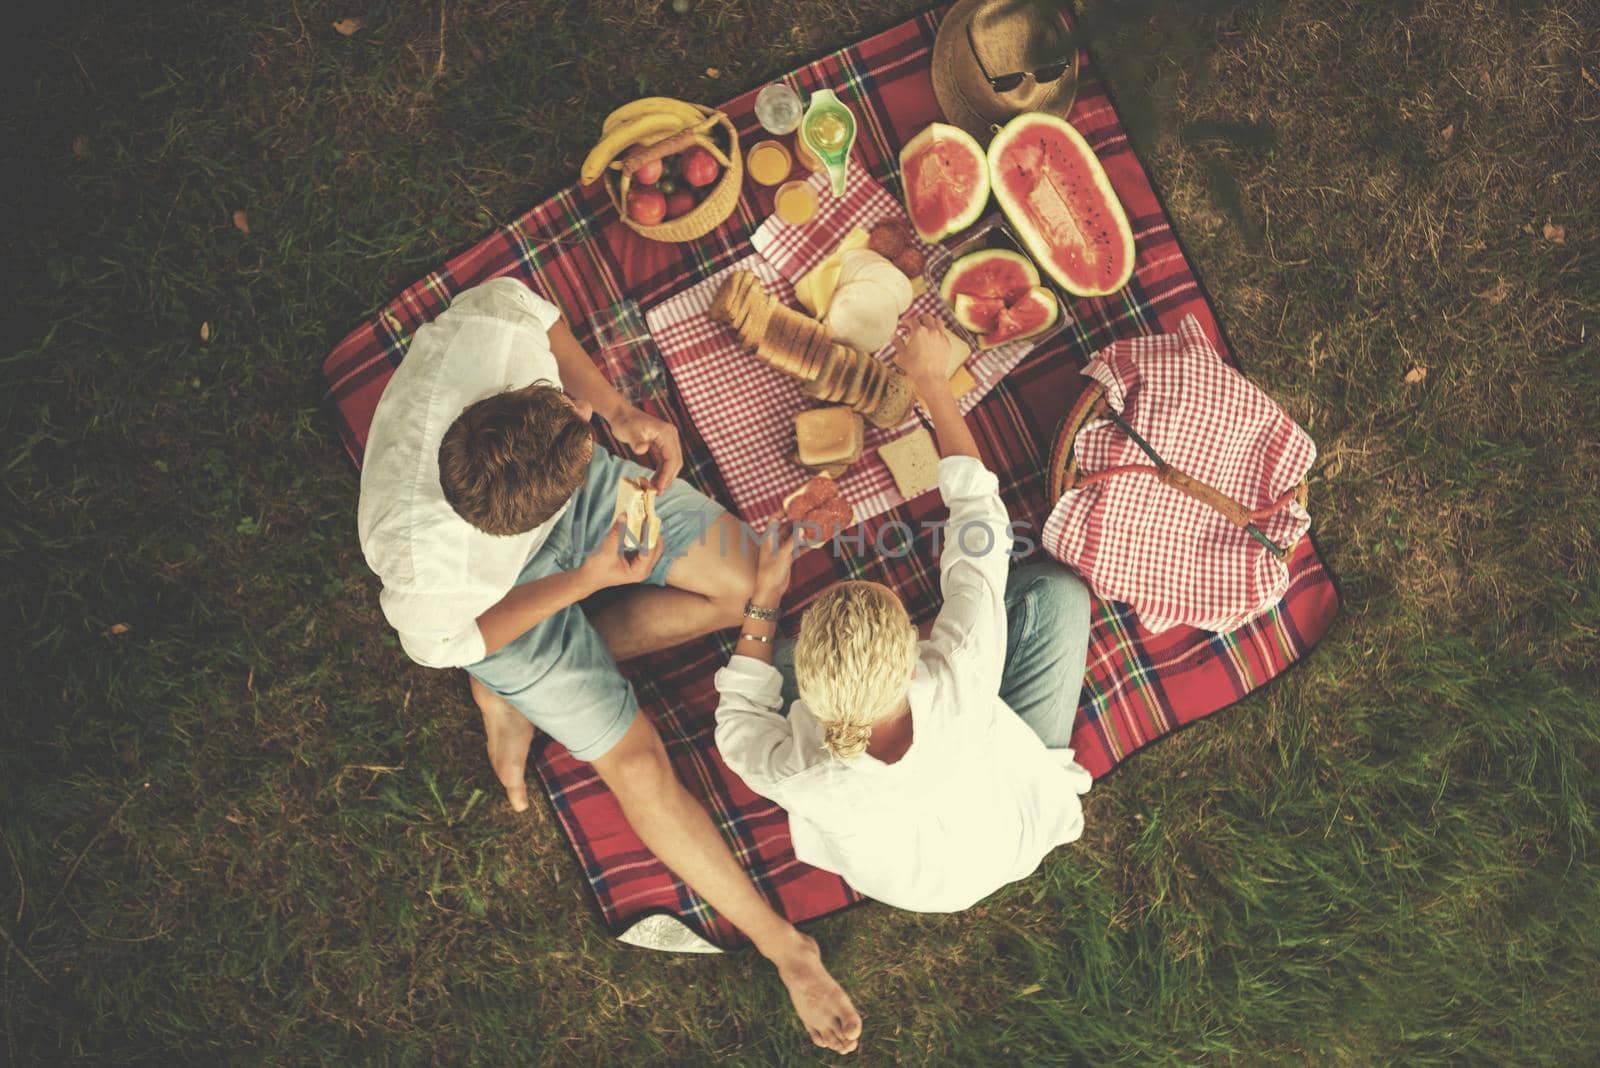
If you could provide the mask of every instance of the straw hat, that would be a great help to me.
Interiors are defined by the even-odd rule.
[[[1066,44],[1069,32],[1065,23],[1046,14],[1046,6],[1034,0],[959,0],[941,21],[933,51],[932,80],[936,96],[947,119],[987,144],[995,127],[1025,111],[1045,111],[1065,115],[1072,105],[1077,90],[1078,52]],[[1055,81],[1040,84],[1030,76],[1008,92],[995,92],[983,70],[993,77],[1045,69],[1066,59],[1068,71]]]

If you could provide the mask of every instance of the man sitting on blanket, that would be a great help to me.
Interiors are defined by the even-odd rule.
[[[683,461],[675,428],[627,403],[602,377],[553,306],[513,278],[500,278],[465,291],[433,322],[420,328],[378,404],[365,451],[358,519],[363,553],[384,584],[379,601],[411,659],[431,667],[465,667],[484,720],[490,761],[516,810],[526,809],[525,765],[535,725],[562,742],[576,758],[591,762],[644,844],[772,960],[814,1042],[843,1053],[856,1047],[862,1023],[848,996],[825,970],[816,944],[773,910],[740,868],[702,806],[678,783],[663,745],[615,662],[739,623],[756,567],[735,520],[676,476]],[[653,464],[661,531],[651,551],[623,554],[615,507],[620,478],[651,475],[643,466],[595,447],[589,421],[599,413],[619,442]]]
[[[939,571],[944,603],[924,642],[895,593],[877,582],[842,582],[822,594],[803,617],[797,642],[772,642],[777,623],[746,623],[731,661],[715,678],[721,697],[714,738],[727,765],[751,787],[788,810],[795,853],[801,860],[843,876],[857,891],[896,907],[931,912],[962,911],[1007,883],[1028,876],[1053,847],[1079,838],[1083,824],[1079,797],[1091,783],[1068,747],[1084,671],[1088,637],[1088,591],[1069,571],[1054,562],[1009,570],[1010,527],[995,475],[986,469],[946,382],[948,336],[931,316],[912,329],[901,358],[931,417],[940,452],[939,485],[950,512]],[[752,605],[775,610],[787,587],[794,534],[782,546],[761,554]]]

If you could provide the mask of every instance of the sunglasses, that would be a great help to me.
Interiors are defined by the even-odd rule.
[[[1025,80],[1031,78],[1037,85],[1044,85],[1058,80],[1066,74],[1072,66],[1072,62],[1069,58],[1034,71],[1010,73],[997,76],[990,74],[979,55],[972,33],[972,25],[970,19],[966,26],[966,33],[970,49],[982,75],[995,92],[1004,93],[1017,89]]]

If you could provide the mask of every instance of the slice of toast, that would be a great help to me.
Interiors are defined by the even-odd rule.
[[[940,457],[932,437],[926,428],[919,428],[913,432],[879,447],[878,456],[888,468],[902,497],[909,501],[937,486]]]
[[[880,401],[887,381],[886,370],[883,364],[875,360],[869,360],[865,369],[865,382],[861,396],[853,407],[864,413],[872,411]]]
[[[747,312],[738,328],[741,339],[745,345],[753,348],[759,345],[765,334],[771,317],[774,300],[768,295],[763,294],[759,297],[751,300]]]
[[[890,369],[882,397],[872,409],[864,413],[875,426],[886,428],[897,426],[907,418],[916,400],[915,391],[908,378],[901,371]]]

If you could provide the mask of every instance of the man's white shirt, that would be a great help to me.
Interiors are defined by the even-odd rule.
[[[542,381],[562,385],[547,333],[560,317],[559,309],[513,278],[498,278],[462,292],[438,318],[420,328],[382,395],[370,429],[362,469],[358,516],[360,541],[367,564],[384,582],[379,604],[409,657],[430,667],[466,666],[487,655],[476,618],[500,600],[515,584],[522,569],[543,544],[561,513],[532,531],[507,538],[483,533],[459,517],[444,498],[437,456],[444,433],[465,408],[480,399]]]
[[[738,654],[715,677],[721,695],[714,738],[726,764],[754,790],[788,810],[795,853],[801,861],[842,875],[857,891],[898,908],[930,912],[959,911],[1034,871],[1047,852],[1082,835],[1080,798],[1092,781],[1069,750],[1050,750],[999,697],[1007,640],[1004,594],[1009,566],[1008,518],[993,474],[971,457],[948,457],[940,463],[939,484],[950,513],[940,563],[943,603],[928,641],[923,642],[908,696],[913,727],[913,744],[899,761],[888,765],[865,753],[848,761],[833,758],[822,746],[823,727],[801,699],[781,715],[781,678],[775,667]]]

